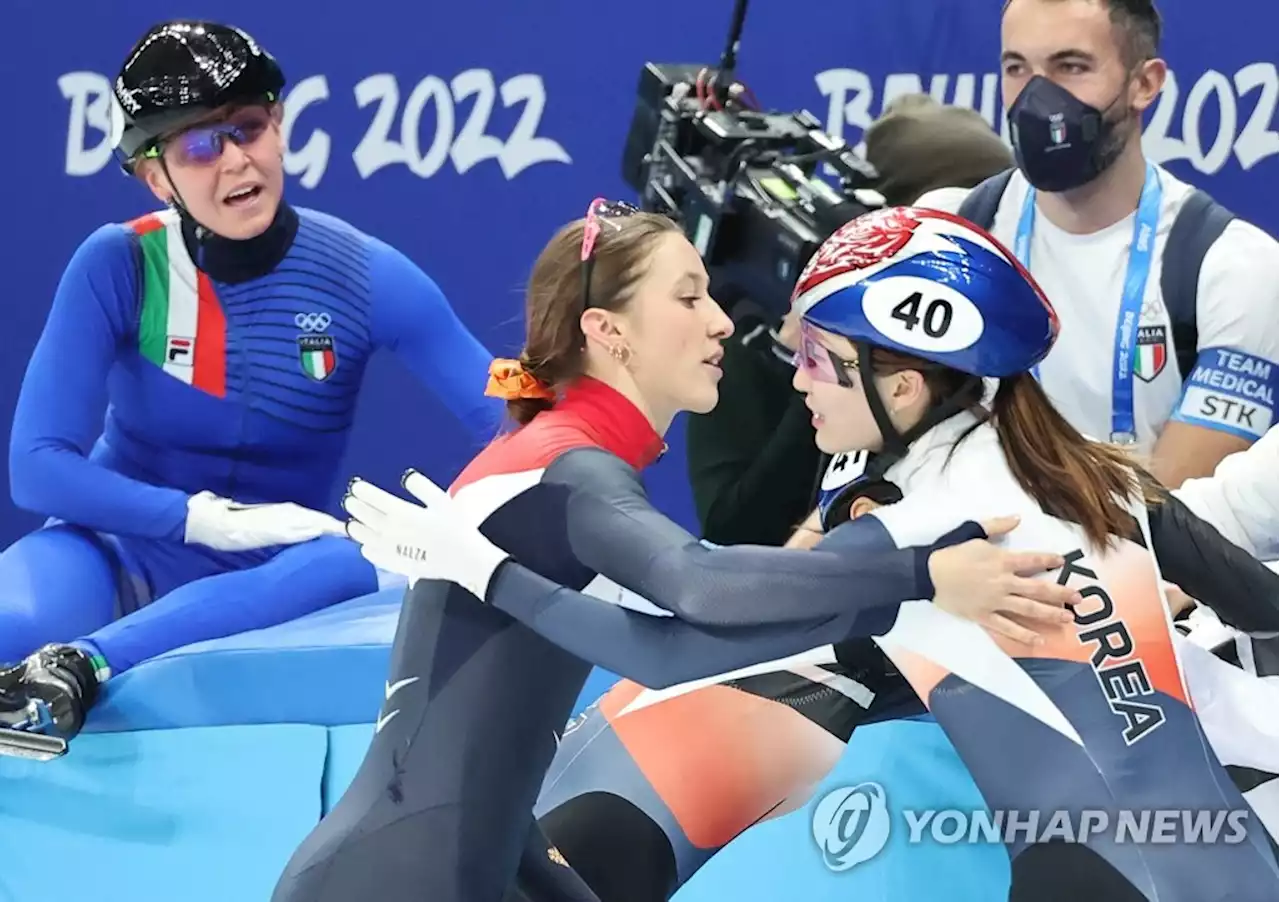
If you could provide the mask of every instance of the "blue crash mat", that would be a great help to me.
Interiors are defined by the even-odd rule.
[[[24,902],[70,896],[113,902],[267,900],[289,856],[320,817],[320,791],[327,745],[325,728],[301,726],[258,726],[79,736],[66,757],[46,763],[0,757],[0,902]]]

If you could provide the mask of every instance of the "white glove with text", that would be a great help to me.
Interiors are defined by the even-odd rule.
[[[493,576],[508,554],[492,543],[464,517],[447,493],[417,471],[409,470],[402,481],[404,488],[420,501],[421,505],[400,498],[364,480],[353,479],[342,505],[351,518],[347,525],[347,534],[360,545],[363,557],[378,568],[403,575],[411,584],[421,579],[443,580],[462,586],[483,602]]]
[[[198,544],[220,551],[235,552],[280,545],[293,545],[327,535],[346,535],[343,523],[330,515],[291,503],[242,504],[205,490],[189,498],[184,540],[188,544]]]

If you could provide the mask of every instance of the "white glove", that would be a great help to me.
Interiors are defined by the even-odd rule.
[[[491,579],[508,554],[485,538],[460,512],[446,492],[417,471],[409,470],[402,481],[405,488],[420,501],[421,505],[401,499],[364,480],[353,479],[342,505],[352,519],[347,524],[347,534],[361,546],[362,555],[375,566],[407,577],[411,584],[420,579],[436,579],[456,583],[484,602]]]
[[[327,535],[345,535],[343,523],[327,514],[291,503],[241,504],[205,491],[189,498],[184,540],[188,544],[197,544],[221,551],[243,551],[278,545],[292,545]]]

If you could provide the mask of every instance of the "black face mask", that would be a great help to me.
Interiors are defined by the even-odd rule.
[[[1105,112],[1081,101],[1068,91],[1043,76],[1036,75],[1028,81],[1008,112],[1008,119],[1017,165],[1035,189],[1055,193],[1080,187],[1094,180],[1117,160],[1125,146],[1125,136],[1119,133],[1118,122],[1107,118]]]

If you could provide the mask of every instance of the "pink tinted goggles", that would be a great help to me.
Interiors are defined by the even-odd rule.
[[[796,367],[804,372],[813,380],[839,385],[848,388],[852,388],[854,384],[849,371],[856,371],[857,362],[845,361],[819,342],[816,330],[802,320],[800,326],[800,338],[794,358]]]

